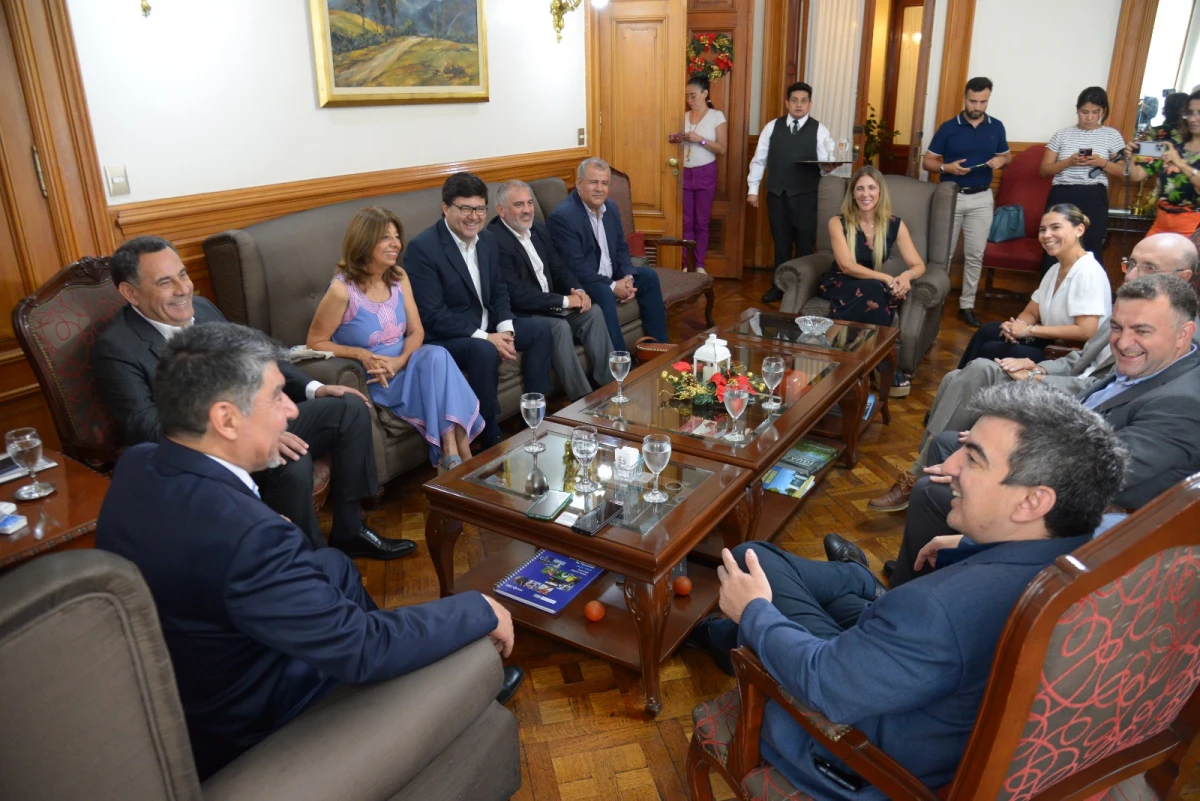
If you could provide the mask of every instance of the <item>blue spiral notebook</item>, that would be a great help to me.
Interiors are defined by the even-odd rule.
[[[596,566],[541,548],[523,565],[495,585],[496,593],[521,603],[557,615],[604,571]]]

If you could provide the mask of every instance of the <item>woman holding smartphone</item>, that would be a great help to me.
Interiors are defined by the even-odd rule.
[[[1170,138],[1159,142],[1131,142],[1125,151],[1133,158],[1130,174],[1131,181],[1140,182],[1151,176],[1157,176],[1159,187],[1159,198],[1155,220],[1146,236],[1171,232],[1191,236],[1200,226],[1200,179],[1197,175],[1200,164],[1200,92],[1193,92],[1177,126]],[[1156,151],[1159,147],[1163,148],[1161,154]]]
[[[1080,209],[1091,221],[1082,240],[1083,249],[1099,256],[1106,233],[1108,210],[1108,176],[1123,177],[1123,165],[1119,158],[1125,146],[1122,136],[1116,129],[1102,125],[1108,116],[1109,106],[1106,90],[1094,85],[1082,91],[1076,102],[1077,124],[1055,132],[1048,143],[1038,171],[1043,178],[1053,176],[1053,185],[1045,206],[1045,211],[1059,204],[1070,204]],[[1046,253],[1040,274],[1045,275],[1054,263],[1054,259]]]
[[[704,273],[709,237],[709,228],[718,175],[716,157],[726,152],[727,119],[722,112],[712,107],[709,97],[710,84],[707,77],[699,75],[691,78],[686,85],[685,94],[688,110],[685,114],[683,132],[676,140],[682,145],[684,169],[683,200],[683,239],[695,240],[694,267],[697,272]]]

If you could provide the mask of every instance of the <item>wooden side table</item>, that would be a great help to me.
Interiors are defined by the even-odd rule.
[[[55,467],[38,473],[38,479],[56,485],[56,493],[35,501],[19,501],[14,498],[16,490],[30,481],[25,477],[0,485],[0,500],[17,504],[17,513],[28,518],[28,526],[12,535],[0,536],[0,572],[50,550],[94,547],[94,532],[102,502],[110,482],[108,477],[94,471],[56,451],[45,449],[45,457],[59,464]],[[41,539],[35,538],[33,530],[44,513],[45,523]]]

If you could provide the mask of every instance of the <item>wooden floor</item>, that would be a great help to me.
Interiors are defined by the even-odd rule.
[[[662,677],[663,710],[655,719],[641,710],[639,675],[519,628],[512,662],[525,668],[528,678],[511,705],[520,725],[523,786],[514,799],[580,801],[587,799],[686,799],[685,769],[693,706],[732,687],[734,682],[718,671],[707,656],[684,647],[664,667]],[[891,400],[892,424],[874,423],[863,436],[859,465],[854,470],[834,469],[775,541],[791,552],[824,560],[821,538],[834,530],[860,544],[876,571],[897,552],[905,515],[871,513],[866,501],[889,488],[899,470],[906,469],[914,458],[923,419],[944,373],[954,368],[973,331],[956,318],[957,296],[950,296],[937,342],[913,379],[913,390],[908,398]],[[370,524],[382,535],[415,539],[419,544],[418,554],[392,563],[357,560],[369,593],[386,609],[436,599],[437,581],[424,542],[425,502],[419,486],[433,475],[432,469],[413,471],[388,485],[382,502],[368,514]],[[741,281],[717,280],[717,322],[730,320],[758,302],[768,285],[767,273],[754,271]],[[456,574],[460,575],[505,541],[497,535],[481,535],[468,525],[457,548]],[[670,333],[677,342],[704,329],[702,306],[696,305],[670,313]],[[1016,298],[980,300],[978,314],[984,321],[1004,319],[1019,312],[1025,301]],[[716,780],[718,799],[735,797]],[[519,416],[509,422],[513,434],[522,427]],[[1028,293],[1034,286],[1013,286]],[[1200,798],[1200,793],[1188,792],[1186,798]]]

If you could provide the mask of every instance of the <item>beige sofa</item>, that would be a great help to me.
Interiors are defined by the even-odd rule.
[[[913,282],[910,294],[900,306],[894,322],[900,329],[899,369],[911,375],[931,348],[939,330],[943,303],[950,289],[949,270],[953,221],[958,197],[955,184],[925,182],[903,176],[888,175],[886,179],[894,214],[903,220],[926,267],[925,275]],[[780,307],[786,313],[826,316],[830,309],[830,303],[816,294],[821,278],[834,262],[827,221],[839,214],[848,179],[826,175],[820,182],[818,198],[818,221],[815,253],[780,265],[776,281],[785,294]],[[897,275],[906,268],[896,248],[882,268],[891,275]]]
[[[89,549],[47,554],[0,577],[0,715],[6,734],[0,782],[0,798],[66,801],[245,801],[326,801],[332,799],[411,801],[418,799],[508,799],[521,784],[518,727],[513,715],[494,701],[503,681],[500,657],[486,637],[423,669],[390,681],[339,689],[200,784],[172,668],[152,598],[136,566],[115,554]]]
[[[394,212],[403,222],[405,243],[441,218],[440,187],[360,199],[303,211],[208,237],[203,244],[219,308],[230,320],[259,329],[289,347],[304,343],[311,320],[336,267],[346,227],[355,213],[364,206],[380,205]],[[382,483],[422,463],[428,464],[428,446],[416,430],[384,409],[377,409],[373,430],[378,479]],[[300,366],[322,382],[353,386],[366,393],[366,375],[358,363],[343,359],[303,362]],[[499,374],[499,397],[502,419],[517,413],[522,392],[518,362],[503,362]],[[537,219],[542,220],[568,193],[562,179],[548,178],[529,182],[534,193]],[[637,303],[618,306],[623,334],[629,343],[644,335]],[[489,221],[494,214],[494,199],[498,184],[489,184]],[[582,348],[576,350],[584,361]]]

